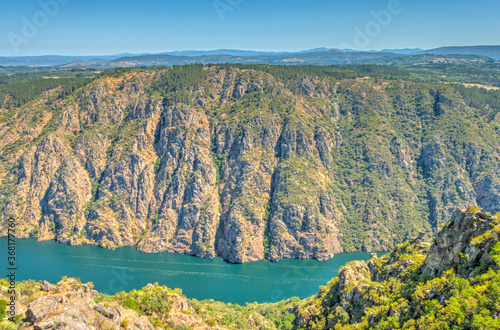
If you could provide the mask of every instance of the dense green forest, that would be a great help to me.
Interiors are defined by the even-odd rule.
[[[493,63],[463,64],[440,64],[436,63],[419,65],[415,66],[403,65],[399,66],[401,69],[410,71],[416,80],[435,82],[466,83],[473,84],[478,84],[487,86],[500,87],[500,64],[497,62]]]
[[[3,100],[3,105],[8,108],[19,107],[37,98],[43,92],[53,89],[60,88],[57,92],[57,98],[63,98],[70,95],[77,89],[88,84],[91,80],[91,78],[70,78],[54,79],[48,78],[50,79],[41,79],[24,82],[12,83],[4,86],[0,85],[0,100]]]
[[[388,65],[365,64],[320,66],[312,65],[293,66],[289,65],[239,64],[218,64],[222,68],[238,68],[244,70],[257,70],[269,73],[284,83],[288,87],[293,79],[314,76],[322,78],[350,79],[360,77],[368,76],[380,79],[399,79],[419,82],[440,83],[445,82],[479,84],[500,87],[500,63],[459,64],[453,63],[434,63],[415,65],[408,65],[403,63]],[[99,73],[94,69],[90,68],[82,69],[77,68],[69,69],[64,69],[48,67],[35,68],[27,67],[3,67],[0,71],[0,101],[4,98],[6,93],[15,94],[17,100],[14,104],[21,105],[33,99],[43,91],[59,86],[71,85],[72,90],[87,83],[87,79],[80,83],[75,82],[84,78],[101,77],[107,75],[115,75],[132,70],[126,68],[106,69]],[[176,91],[181,92],[181,86],[195,79],[199,81],[203,80],[203,72],[201,64],[183,66],[176,66],[162,77],[162,82],[156,82],[150,88],[157,91],[165,87],[164,93]],[[458,87],[467,99],[472,92],[476,95],[485,94],[478,98],[494,98],[499,94],[495,91],[475,91],[478,87],[468,88]],[[176,95],[176,98],[185,99],[186,96]],[[34,81],[30,84],[21,84]]]
[[[434,63],[415,65],[406,65],[403,60],[400,64],[384,65],[366,64],[321,66],[313,65],[294,66],[290,65],[240,64],[217,64],[222,68],[236,68],[244,70],[257,70],[269,73],[281,81],[288,87],[293,79],[309,76],[324,78],[347,79],[368,76],[380,79],[399,79],[420,82],[439,83],[443,82],[479,84],[500,87],[500,63],[459,64],[453,63]],[[107,75],[116,75],[133,69],[124,68],[106,69],[101,72],[91,68],[82,69],[78,68],[66,69],[47,67],[34,68],[30,67],[2,67],[0,71],[0,100],[4,99],[7,93],[14,97],[13,105],[19,106],[35,98],[42,92],[60,86],[66,86],[64,94],[88,83],[84,78],[101,77]],[[175,97],[180,100],[185,100],[186,95],[182,96],[182,86],[195,80],[202,81],[204,76],[203,65],[197,64],[184,66],[175,66],[162,76],[162,80],[154,83],[150,89],[158,91],[165,87],[164,93],[180,92]],[[467,99],[471,99],[472,92],[475,96],[483,94],[479,99],[487,98],[486,102],[493,101],[492,107],[499,107],[493,99],[498,97],[498,91],[483,92],[476,87],[468,88],[456,86]]]
[[[92,77],[101,72],[93,68],[71,68],[71,69],[55,67],[0,67],[0,85],[18,82],[28,81],[45,78],[85,78]]]

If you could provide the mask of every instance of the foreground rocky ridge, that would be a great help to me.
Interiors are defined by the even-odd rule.
[[[326,329],[473,329],[500,329],[498,298],[495,290],[500,289],[500,213],[494,216],[471,209],[469,213],[465,210],[457,210],[437,235],[432,244],[424,240],[422,235],[400,245],[393,251],[381,258],[374,257],[367,262],[361,261],[351,262],[341,269],[339,276],[328,283],[317,296],[298,307],[296,327],[301,328]]]
[[[479,204],[494,212],[500,212],[499,137],[482,116],[485,110],[472,107],[450,86],[358,79],[318,77],[309,75],[280,79],[280,73],[226,66],[190,66],[165,70],[139,70],[103,76],[64,98],[57,97],[57,90],[50,91],[21,108],[3,108],[0,133],[2,214],[16,218],[19,236],[79,244],[98,244],[106,248],[135,244],[143,252],[175,252],[210,258],[218,255],[230,262],[238,263],[263,259],[300,258],[327,259],[344,250],[384,250],[421,231],[428,233],[451,214],[456,204]]]
[[[241,306],[211,301],[199,301],[184,297],[178,289],[172,290],[156,284],[126,293],[121,292],[111,296],[100,294],[92,289],[92,284],[83,284],[78,280],[65,278],[54,286],[47,282],[37,283],[33,281],[18,283],[17,301],[19,306],[15,322],[5,321],[1,324],[4,328],[61,329],[304,329],[500,329],[498,298],[500,287],[500,214],[494,216],[472,209],[468,210],[457,210],[431,243],[420,235],[400,245],[394,250],[380,258],[374,256],[368,262],[354,261],[341,268],[339,276],[333,279],[314,296],[303,300],[293,298],[274,304],[248,304]],[[0,302],[8,300],[8,282],[0,279]]]
[[[102,301],[104,297],[92,288],[92,283],[83,284],[78,279],[70,278],[64,278],[58,283],[53,285],[45,281],[38,283],[31,281],[20,283],[20,293],[17,297],[17,316],[12,321],[1,323],[2,329],[11,327],[15,328],[41,330],[46,329],[78,329],[82,330],[99,329],[137,329],[154,330],[159,328],[150,323],[151,313],[145,316],[142,309],[137,309],[128,300],[125,304],[121,303]],[[168,312],[157,317],[166,324],[179,327],[188,326],[203,329],[212,328],[198,315],[192,315],[193,309],[189,306],[185,297],[177,290],[172,290],[154,285],[149,285],[142,290],[148,293],[150,299],[156,299],[155,293],[159,293],[162,306],[168,306]],[[215,329],[226,329],[222,326]],[[160,322],[152,318],[155,323]],[[2,297],[6,294],[4,290]]]

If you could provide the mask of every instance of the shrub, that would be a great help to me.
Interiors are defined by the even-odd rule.
[[[126,329],[128,327],[129,323],[128,319],[126,318],[124,318],[121,324],[121,327]]]
[[[209,318],[205,321],[209,326],[214,327],[216,326],[216,322],[213,318]]]
[[[5,300],[1,299],[0,300],[0,319],[1,319],[5,318],[8,314],[8,312],[6,310],[7,302]]]
[[[481,207],[477,206],[471,206],[468,208],[468,212],[471,213],[477,213],[481,211],[482,209]]]

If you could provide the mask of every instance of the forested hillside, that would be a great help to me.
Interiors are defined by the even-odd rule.
[[[498,90],[467,89],[453,85],[413,82],[396,68],[370,66],[336,67],[281,67],[262,65],[191,65],[182,67],[128,70],[101,74],[94,77],[24,81],[0,86],[0,145],[1,213],[17,218],[19,235],[79,244],[98,244],[107,248],[134,244],[143,252],[171,251],[205,257],[218,256],[235,263],[264,259],[297,258],[328,259],[336,252],[358,250],[386,250],[419,232],[430,234],[451,215],[457,205],[479,205],[493,213],[500,211],[499,126]]]

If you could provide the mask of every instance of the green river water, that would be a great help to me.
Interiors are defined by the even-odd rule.
[[[78,277],[84,282],[93,282],[96,290],[104,293],[111,294],[124,290],[140,289],[150,283],[157,283],[173,288],[180,288],[188,298],[205,299],[212,299],[228,303],[263,302],[275,302],[295,296],[303,298],[316,294],[321,286],[337,275],[340,267],[351,260],[369,260],[370,253],[358,252],[337,254],[330,260],[321,262],[314,260],[297,260],[287,259],[274,263],[263,261],[235,265],[224,262],[220,258],[202,259],[190,256],[168,253],[146,254],[137,251],[135,247],[123,247],[112,251],[93,246],[70,246],[52,241],[39,242],[35,239],[16,240],[17,280],[47,280],[52,283],[60,281],[62,276]],[[4,271],[7,271],[7,239],[3,237],[0,241],[0,256],[4,257]]]

